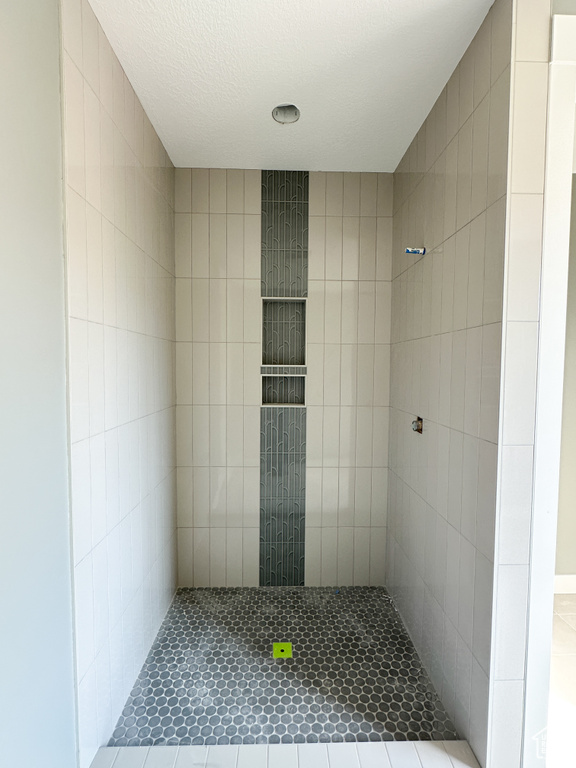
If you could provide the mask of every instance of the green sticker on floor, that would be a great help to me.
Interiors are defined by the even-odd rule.
[[[292,643],[273,643],[273,658],[277,659],[280,658],[292,658]]]

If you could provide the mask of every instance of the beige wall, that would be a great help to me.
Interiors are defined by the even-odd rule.
[[[179,577],[181,585],[250,586],[258,584],[259,537],[261,360],[260,170],[176,170],[177,337]],[[392,179],[390,174],[311,173],[310,178],[309,291],[307,302],[307,451],[306,584],[382,584],[385,543],[388,416]]]
[[[171,599],[175,584],[174,330],[173,168],[87,1],[65,0],[62,6],[65,174],[70,402],[71,484],[80,756],[81,767],[88,766],[97,748],[107,741]]]
[[[437,689],[461,736],[468,739],[482,764],[486,765],[498,429],[500,361],[505,229],[512,6],[510,0],[497,0],[395,173],[392,328],[389,522],[387,583]],[[405,255],[405,246],[428,248],[423,259]],[[411,431],[411,420],[418,415],[424,418],[424,434]]]
[[[574,470],[576,463],[576,433],[572,427],[576,422],[576,250],[576,176],[573,176],[573,187],[571,227],[570,265],[569,276],[564,387],[562,448],[561,453],[560,486],[556,559],[556,575],[576,575],[576,474]]]

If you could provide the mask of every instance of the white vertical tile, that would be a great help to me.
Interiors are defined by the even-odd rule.
[[[378,173],[378,179],[377,202],[377,216],[392,216],[393,212],[393,174],[389,173]]]
[[[391,766],[391,768],[422,768],[414,745],[410,742],[386,742],[386,747]]]
[[[326,221],[325,246],[325,279],[329,281],[342,280],[342,259],[343,237],[343,222],[341,217],[328,217]]]
[[[493,683],[492,715],[490,721],[490,763],[496,768],[504,768],[508,766],[521,764],[522,732],[522,714],[524,703],[524,684],[522,680],[501,680]]]
[[[244,274],[244,216],[236,214],[232,215],[228,214],[226,217],[226,276],[229,278],[243,278]]]
[[[91,764],[90,768],[111,768],[118,754],[119,748],[115,747],[104,747],[99,749]]]
[[[190,213],[192,210],[192,173],[190,169],[178,168],[175,171],[175,209],[176,213]]]
[[[194,529],[189,527],[179,527],[177,538],[178,582],[178,586],[185,587],[194,587]]]
[[[259,582],[259,528],[243,528],[243,543],[242,547],[243,559],[243,586],[258,586]]]
[[[226,222],[227,216],[223,213],[211,213],[209,219],[210,230],[209,251],[210,278],[225,278],[227,275],[227,239]]]
[[[192,171],[192,186],[191,197],[192,213],[208,213],[210,209],[209,197],[210,195],[210,171],[206,168],[194,168]]]
[[[370,528],[364,528],[358,527],[354,529],[354,586],[368,586],[370,582]]]
[[[215,587],[221,587],[226,586],[226,528],[211,528],[209,537],[210,577],[210,586]]]
[[[210,466],[210,447],[209,442],[205,436],[209,435],[210,423],[210,406],[193,406],[192,411],[192,421],[193,425],[192,440],[192,462],[194,466]]]
[[[470,223],[470,247],[468,277],[467,318],[467,327],[471,328],[482,324],[483,290],[486,216],[484,212]]]
[[[196,279],[192,281],[191,289],[192,297],[192,333],[191,338],[181,339],[177,336],[177,340],[192,340],[196,342],[205,342],[210,341],[210,281],[206,279]],[[180,290],[176,281],[176,288],[177,294],[176,303],[177,309],[179,305],[179,290],[182,292],[180,302],[186,302],[190,289],[188,285],[189,281],[181,281],[185,284]],[[187,318],[183,318],[182,322],[182,327],[186,327]]]
[[[497,571],[498,598],[494,607],[494,674],[496,680],[522,680],[524,673],[527,614],[528,568],[523,565],[501,565]]]
[[[341,282],[342,312],[341,339],[341,344],[356,344],[358,339],[358,282],[349,280]]]
[[[370,533],[369,570],[369,586],[385,586],[385,562],[386,540],[386,528],[382,527],[371,527]]]
[[[510,69],[508,66],[493,86],[490,92],[490,112],[488,174],[488,206],[499,199],[506,192],[510,99]],[[492,25],[493,33],[497,29],[494,20]],[[491,49],[494,50],[494,43]]]
[[[385,344],[390,342],[391,322],[391,285],[389,282],[379,281],[375,285],[376,289],[375,326],[375,339],[376,343],[383,343]]]
[[[337,467],[324,467],[322,474],[322,527],[336,527],[338,523],[338,518],[339,472]]]
[[[260,215],[244,215],[244,279],[260,280],[261,262],[260,250],[261,230],[261,222]]]
[[[344,743],[340,744],[327,744],[329,762],[330,768],[360,768],[360,765],[356,748],[356,744],[352,743]]]
[[[498,563],[507,565],[518,564],[527,564],[529,560],[530,532],[530,520],[532,512],[533,456],[533,446],[503,446],[502,451],[501,484],[498,547]]]
[[[328,750],[326,744],[303,744],[298,746],[298,768],[330,768],[328,758]]]
[[[378,217],[377,222],[377,238],[376,261],[376,280],[390,280],[392,267],[392,252],[393,242],[392,244],[393,221],[392,217]]]
[[[453,768],[452,764],[441,742],[425,741],[414,743],[417,753],[424,768]]]
[[[366,281],[360,281],[359,286],[358,309],[358,343],[373,343],[375,339],[375,299],[376,299],[374,282]]]
[[[305,569],[305,584],[308,586],[321,586],[322,542],[322,530],[318,527],[306,527],[306,546]]]
[[[220,169],[210,169],[209,174],[209,207],[210,213],[217,214],[221,214],[226,212],[226,170]]]
[[[374,280],[376,276],[376,217],[363,217],[360,219],[359,246],[359,280]]]
[[[268,755],[268,762],[269,768],[299,768],[298,763],[298,745],[290,745],[281,744],[275,745],[273,753],[269,748]]]
[[[341,348],[339,344],[334,344],[326,343],[323,348],[323,363],[324,361],[323,369],[324,389],[322,399],[325,405],[330,405],[335,406],[340,405],[340,383],[341,361]]]
[[[378,174],[372,173],[362,173],[360,176],[360,216],[377,216],[378,191]]]
[[[503,444],[512,445],[532,444],[534,437],[536,387],[536,377],[538,338],[538,324],[527,322],[507,323],[504,380],[503,411]]]
[[[474,755],[467,742],[463,741],[445,741],[443,744],[446,751],[450,757],[454,768],[478,768],[478,763],[475,758]]]
[[[511,321],[537,321],[539,317],[539,304],[542,236],[543,200],[542,195],[528,194],[512,194],[510,200],[510,238],[508,260],[508,296],[507,319]]]
[[[140,747],[129,749],[127,747],[123,747],[118,750],[118,756],[113,764],[116,766],[120,766],[120,768],[143,768],[147,760],[150,747]]]
[[[212,746],[208,747],[207,764],[212,768],[236,768],[238,756],[238,751],[239,747],[235,745],[225,745],[221,746]]]
[[[164,746],[162,747],[151,747],[148,752],[144,765],[144,768],[173,768],[178,754],[178,746]]]
[[[183,214],[175,214],[175,255],[176,277],[192,277],[192,218],[191,214]]]
[[[260,297],[260,280],[244,280],[244,342],[255,343],[261,344],[262,314],[262,303]]]
[[[244,214],[244,170],[233,169],[226,171],[226,207],[227,213]]]
[[[354,553],[354,529],[350,527],[344,527],[340,525],[338,528],[337,545],[337,558],[336,583],[344,585],[354,583],[353,579]]]
[[[326,173],[326,217],[338,217],[343,215],[343,173],[331,172],[333,173]]]
[[[493,442],[497,442],[498,430],[499,400],[501,338],[502,329],[500,324],[494,324],[483,327],[482,342],[482,371],[480,417],[480,437]]]
[[[177,361],[178,365],[187,366],[186,357],[186,349],[191,348],[191,368],[190,372],[192,379],[191,403],[198,405],[207,405],[210,401],[210,351],[211,345],[204,342],[189,344],[177,344]],[[182,384],[185,393],[188,382],[188,368],[181,374],[184,378]],[[180,361],[178,355],[183,355]]]
[[[343,216],[360,216],[360,186],[361,174],[357,173],[343,173]]]
[[[346,216],[343,219],[343,224],[342,235],[343,239],[342,254],[342,280],[358,280],[359,275],[360,241],[360,220],[358,217]]]
[[[333,527],[327,528],[323,527],[321,530],[322,543],[321,562],[321,580],[322,586],[332,586],[337,584],[337,573],[336,569],[337,555],[337,528]]]
[[[209,334],[211,342],[226,342],[227,322],[227,281],[222,279],[210,279],[209,308]]]
[[[357,412],[356,456],[356,467],[368,467],[372,466],[373,449],[373,409],[368,407],[358,407]]]
[[[388,755],[385,744],[383,743],[360,742],[356,744],[357,752],[361,768],[391,768],[391,764]]]
[[[208,747],[204,746],[180,746],[178,752],[174,768],[197,768],[205,768],[208,750]]]
[[[309,208],[311,217],[324,217],[326,214],[326,178],[327,174],[322,172],[311,172],[309,175]]]
[[[513,113],[511,145],[512,149],[511,166],[511,192],[516,193],[543,193],[544,177],[548,67],[548,62],[516,62],[515,68],[512,109]]]

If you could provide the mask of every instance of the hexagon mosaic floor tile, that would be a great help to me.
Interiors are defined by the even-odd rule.
[[[434,690],[390,597],[383,588],[355,587],[180,588],[163,623],[110,740],[109,746],[244,744],[404,740],[451,740],[458,736]],[[273,659],[273,643],[292,643],[292,658]]]

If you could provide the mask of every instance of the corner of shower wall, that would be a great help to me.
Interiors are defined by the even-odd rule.
[[[176,531],[174,241],[174,169],[87,0],[64,0],[61,5],[63,122],[65,194],[70,452],[77,684],[81,768],[88,767],[98,747],[106,743],[148,649],[172,599],[176,584]]]
[[[512,0],[496,1],[395,172],[393,257],[389,515],[386,581],[442,700],[461,735],[469,740],[480,762],[486,766],[491,643],[497,471],[498,461],[503,287],[507,199]],[[419,415],[425,420],[422,434],[413,431],[410,422]],[[406,248],[427,248],[424,257],[404,253]]]

